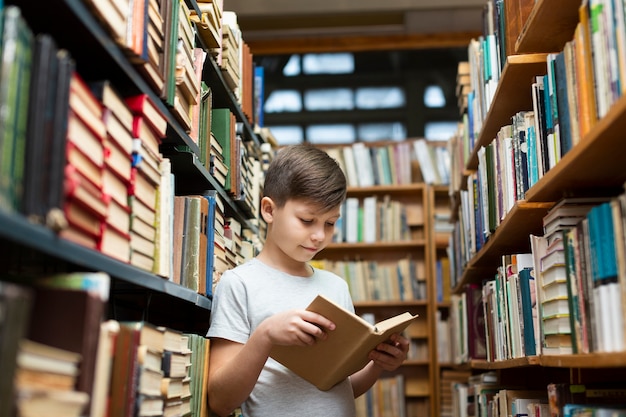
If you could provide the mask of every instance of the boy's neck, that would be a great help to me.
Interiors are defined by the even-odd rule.
[[[313,268],[308,263],[291,260],[289,262],[285,262],[285,260],[280,260],[276,257],[272,257],[268,250],[263,249],[256,258],[266,265],[272,268],[293,276],[308,277],[313,276]]]

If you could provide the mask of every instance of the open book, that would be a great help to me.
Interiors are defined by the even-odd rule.
[[[336,384],[362,368],[369,362],[368,355],[378,344],[387,340],[394,333],[401,333],[417,316],[406,312],[382,321],[374,325],[320,295],[318,295],[306,309],[321,314],[334,322],[336,326],[335,330],[328,332],[328,337],[324,340],[320,340],[310,346],[273,346],[270,356],[274,359],[301,377],[313,384],[321,390],[328,390]]]

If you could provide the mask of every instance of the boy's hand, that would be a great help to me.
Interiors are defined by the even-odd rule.
[[[369,353],[369,359],[373,361],[375,365],[387,371],[392,371],[398,368],[406,359],[409,348],[409,340],[397,333],[392,335],[388,341],[380,344],[373,350]]]
[[[319,339],[324,340],[327,336],[327,332],[335,329],[335,324],[320,314],[305,310],[291,310],[275,314],[263,321],[262,325],[266,330],[268,338],[272,345],[295,345],[299,346],[312,345]]]

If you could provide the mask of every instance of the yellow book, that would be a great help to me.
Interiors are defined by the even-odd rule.
[[[307,346],[273,346],[270,356],[274,359],[321,390],[328,390],[339,382],[361,369],[369,362],[368,355],[378,344],[386,341],[394,333],[401,333],[417,316],[406,312],[382,321],[373,325],[357,315],[339,306],[323,296],[318,295],[306,309],[315,312],[324,316],[334,322],[336,326],[335,330],[329,332],[326,340],[318,340],[315,344]]]

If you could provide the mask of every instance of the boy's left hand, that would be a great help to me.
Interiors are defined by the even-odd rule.
[[[373,361],[375,365],[387,371],[392,371],[396,369],[406,360],[409,347],[409,341],[400,334],[393,334],[388,341],[380,344],[373,350],[369,353],[369,359]]]

